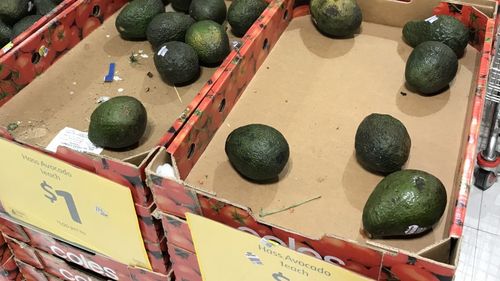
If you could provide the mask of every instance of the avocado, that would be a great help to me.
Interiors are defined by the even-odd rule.
[[[426,172],[418,170],[401,170],[393,173],[384,178],[375,188],[369,197],[364,207],[363,212],[362,219],[364,230],[373,238],[380,238],[400,236],[410,236],[419,234],[431,229],[439,220],[444,213],[447,203],[447,195],[443,183],[436,177]]]
[[[259,17],[267,7],[268,4],[262,0],[233,0],[228,10],[227,15],[227,19],[232,29],[233,34],[238,37],[242,37]]]
[[[165,8],[161,0],[133,0],[122,9],[118,15],[115,24],[118,31],[123,39],[130,40],[142,40],[146,39],[146,31],[149,24],[156,15],[164,12]]]
[[[34,0],[34,2],[36,9],[36,13],[39,15],[45,15],[49,13],[56,8],[56,4],[55,4],[50,0]]]
[[[313,22],[320,32],[329,36],[338,37],[344,37],[353,35],[359,28],[362,22],[362,13],[360,8],[355,0],[311,0],[310,5],[310,9]]]
[[[405,24],[403,28],[403,37],[410,46],[414,47],[426,41],[438,41],[445,44],[451,48],[458,57],[462,56],[468,43],[469,35],[469,30],[463,23],[454,17],[446,15],[441,15],[437,16],[434,16],[426,20],[415,21],[411,21]]]
[[[31,15],[25,17],[19,21],[13,26],[12,31],[12,35],[11,40],[12,40],[23,32],[29,28],[39,20],[43,17],[40,15]]]
[[[184,42],[186,32],[191,25],[195,23],[195,20],[189,16],[189,15],[177,12],[168,12],[156,15],[149,24],[146,32],[147,38],[151,45],[155,48],[164,43],[171,41],[180,41]]]
[[[206,20],[212,20],[222,25],[226,18],[227,8],[224,0],[192,0],[189,10],[189,15],[197,21]]]
[[[195,50],[192,47],[185,43],[176,41],[172,41],[163,44],[157,49],[154,58],[155,66],[163,80],[171,84],[182,84],[190,82],[197,78],[200,72],[199,60]]]
[[[230,162],[236,171],[246,178],[258,182],[262,182],[277,179],[279,175],[286,165],[289,157],[289,146],[285,138],[279,131],[272,127],[261,124],[250,124],[238,128],[231,132],[228,136],[225,143],[225,151]]]
[[[138,142],[145,132],[147,124],[147,113],[145,108],[140,101],[133,97],[127,96],[118,96],[112,98],[98,106],[91,115],[88,132],[88,136],[91,142],[100,147],[115,149],[120,149],[130,147]]]
[[[409,157],[411,146],[411,139],[403,123],[397,119],[389,115],[383,114],[373,113],[363,119],[357,129],[355,137],[355,146],[356,158],[361,165],[368,170],[384,174],[387,174],[401,169]]]
[[[4,47],[5,45],[9,43],[12,35],[12,29],[7,25],[0,20],[0,48]]]
[[[191,0],[170,0],[171,3],[174,10],[175,9],[177,11],[186,13],[189,11],[190,3],[191,5]]]
[[[7,24],[13,24],[24,17],[28,15],[30,11],[29,8],[31,7],[30,0],[0,0],[0,20]]]
[[[223,61],[230,52],[229,39],[223,27],[219,24],[210,20],[204,20],[195,23],[187,30],[186,35],[185,42],[194,48],[201,62],[206,65],[210,65],[217,64]]]
[[[418,92],[424,95],[432,95],[437,93],[447,87],[454,78],[458,69],[458,60],[456,55],[451,48],[441,42],[433,41],[427,41],[417,46],[410,55],[407,61],[405,71],[405,77],[409,86],[414,88]]]

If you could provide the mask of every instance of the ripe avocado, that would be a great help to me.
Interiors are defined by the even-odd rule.
[[[454,78],[458,69],[458,60],[456,55],[451,48],[441,42],[433,41],[427,41],[417,46],[410,55],[407,61],[405,71],[405,77],[408,85],[423,95],[430,95],[435,94],[447,87]]]
[[[227,8],[224,0],[192,0],[189,10],[189,14],[197,21],[206,20],[212,20],[220,24],[224,22],[226,18]]]
[[[171,3],[174,10],[175,9],[177,11],[186,13],[189,11],[190,3],[191,5],[191,0],[170,0]]]
[[[12,29],[7,25],[0,20],[0,48],[1,48],[7,44],[9,42],[12,35]]]
[[[43,17],[40,15],[31,15],[25,17],[19,21],[13,26],[12,31],[12,35],[11,40],[12,40],[23,32],[29,28],[39,20]]]
[[[112,98],[98,106],[92,114],[88,131],[88,136],[91,142],[100,147],[115,149],[127,148],[138,142],[145,132],[147,124],[147,113],[145,108],[140,101],[133,97],[127,96],[119,96]]]
[[[152,45],[155,48],[164,43],[171,41],[179,41],[184,42],[186,32],[191,25],[195,23],[195,20],[188,15],[182,13],[176,12],[168,12],[156,15],[149,24],[146,33],[148,40]]]
[[[421,233],[430,229],[439,221],[445,210],[447,203],[447,196],[446,191],[441,181],[434,176],[426,172],[417,170],[404,170],[395,172],[387,176],[377,185],[369,197],[364,207],[362,218],[363,226],[366,232],[374,238],[379,238],[399,236],[409,236]]]
[[[203,64],[210,65],[219,63],[223,61],[230,51],[229,43],[229,39],[223,27],[219,24],[210,20],[204,20],[195,23],[187,30],[185,39],[186,43],[193,47],[198,55],[199,59]]]
[[[312,20],[319,31],[329,36],[342,37],[353,35],[360,26],[362,22],[362,13],[356,1],[357,0],[311,0],[310,5]]]
[[[261,182],[276,179],[285,167],[289,157],[289,146],[284,136],[277,130],[269,126],[260,124],[250,124],[236,129],[230,133],[226,140],[225,147],[225,151],[231,164],[240,174],[249,179],[254,181]]]
[[[117,29],[123,39],[130,40],[142,40],[146,39],[146,31],[149,24],[156,15],[165,11],[165,8],[161,0],[134,0],[126,5],[120,12],[115,23]]]
[[[190,82],[197,78],[200,72],[199,61],[198,56],[193,48],[184,42],[172,41],[163,44],[157,49],[154,58],[155,66],[163,80],[172,84],[182,84]]]
[[[469,30],[462,22],[452,16],[444,15],[440,15],[421,21],[411,21],[405,24],[403,31],[403,37],[410,46],[415,47],[426,41],[438,41],[445,44],[451,48],[458,57],[462,56],[468,43],[469,35]]]
[[[7,24],[13,24],[29,14],[30,0],[0,0],[0,20]]]
[[[268,4],[262,0],[233,0],[228,10],[227,19],[232,29],[232,31],[235,36],[242,37],[259,17],[266,8]]]
[[[363,119],[358,128],[355,137],[355,145],[356,157],[359,163],[368,170],[380,173],[387,174],[401,169],[408,159],[411,146],[411,139],[403,123],[397,119],[389,115],[373,113]]]
[[[34,0],[34,2],[36,9],[36,13],[39,15],[45,15],[49,13],[54,9],[56,8],[56,4],[55,4],[50,0]]]

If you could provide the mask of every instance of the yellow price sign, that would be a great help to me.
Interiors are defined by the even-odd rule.
[[[0,150],[2,154],[2,160],[8,168],[0,169],[0,177],[2,181],[0,188],[0,202],[7,213],[17,219],[59,236],[64,239],[105,255],[122,263],[147,269],[151,269],[140,231],[131,193],[129,189],[111,181],[34,150],[26,148],[0,138]]]
[[[369,279],[335,265],[320,260],[294,251],[282,246],[202,217],[187,213],[187,218],[194,244],[198,261],[202,275],[204,281],[253,281],[257,280],[264,281],[330,281],[334,280],[351,281],[365,281]]]

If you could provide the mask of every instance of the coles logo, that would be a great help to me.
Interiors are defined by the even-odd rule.
[[[75,281],[91,281],[93,280],[89,277],[83,277],[76,274],[74,274],[69,271],[65,269],[59,269],[59,272],[64,276],[66,280]]]
[[[50,248],[53,253],[58,256],[64,259],[69,261],[100,274],[105,276],[114,280],[119,280],[119,279],[115,271],[109,268],[101,266],[93,261],[87,259],[81,254],[78,255],[70,252],[66,252],[53,244]],[[83,280],[87,281],[88,278],[84,278],[80,276],[72,275],[71,279],[68,277],[69,280],[83,281]],[[62,269],[60,271],[65,277],[63,270],[68,274],[72,274],[66,270]]]
[[[330,255],[323,257],[316,251],[310,248],[306,247],[297,247],[295,239],[291,237],[288,238],[288,245],[280,239],[274,236],[267,235],[262,238],[273,241],[279,243],[282,247],[287,247],[292,250],[318,258],[330,263],[337,265],[345,266],[346,264],[344,261],[336,257]],[[238,229],[246,232],[258,237],[261,237],[257,232],[247,227],[239,227]]]

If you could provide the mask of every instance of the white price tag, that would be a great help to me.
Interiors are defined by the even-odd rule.
[[[431,23],[431,24],[439,18],[435,15],[433,16],[428,18],[424,21]]]
[[[72,149],[76,151],[96,154],[100,154],[103,150],[103,148],[97,147],[88,139],[88,133],[79,131],[72,128],[66,127],[60,131],[54,138],[46,148],[49,151],[56,152],[58,146],[64,146]]]

